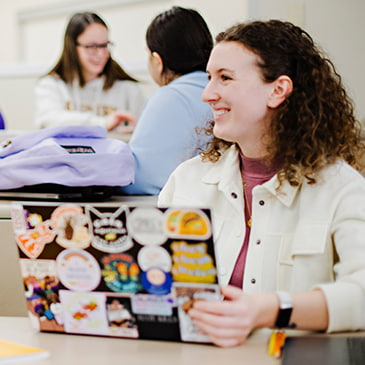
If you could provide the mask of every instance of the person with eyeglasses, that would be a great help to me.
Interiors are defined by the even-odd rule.
[[[111,56],[111,49],[113,44],[109,39],[109,34],[107,25],[99,15],[89,12],[75,13],[70,19],[65,31],[63,51],[57,63],[45,76],[41,77],[35,88],[35,125],[40,128],[70,125],[99,125],[104,127],[109,131],[114,130],[123,134],[132,132],[144,104],[145,99],[137,80],[128,74]]]

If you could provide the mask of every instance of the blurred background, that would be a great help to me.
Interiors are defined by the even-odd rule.
[[[365,119],[365,80],[364,76],[365,54],[365,20],[365,0],[225,0],[221,1],[205,0],[49,0],[2,0],[0,6],[0,107],[8,129],[25,130],[33,129],[34,98],[33,91],[36,80],[53,66],[61,52],[65,27],[72,13],[83,11],[93,11],[101,15],[109,26],[110,40],[114,42],[113,56],[131,74],[141,80],[144,93],[148,96],[156,87],[147,73],[147,55],[145,45],[145,31],[151,20],[159,13],[175,5],[193,8],[199,11],[207,22],[213,35],[238,22],[257,19],[265,20],[274,18],[293,22],[307,30],[333,62],[342,76],[348,91],[354,102],[357,117],[361,120]]]

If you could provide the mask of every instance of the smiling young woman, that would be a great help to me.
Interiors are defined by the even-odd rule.
[[[254,329],[265,327],[286,327],[306,330],[336,332],[365,329],[365,180],[360,173],[365,147],[361,141],[360,124],[353,115],[353,106],[331,61],[324,57],[307,32],[290,23],[272,20],[266,22],[258,21],[236,25],[219,34],[207,65],[209,82],[202,96],[214,111],[214,120],[207,132],[212,135],[211,143],[201,155],[184,162],[174,171],[159,195],[159,206],[190,206],[211,207],[212,211],[215,242],[223,301],[196,303],[189,312],[193,322],[219,346],[227,347],[242,344]]]
[[[36,103],[35,123],[39,128],[67,125],[100,125],[110,130],[116,129],[122,133],[131,133],[144,103],[144,98],[141,90],[136,80],[125,72],[117,62],[111,57],[111,44],[107,25],[97,14],[86,12],[74,14],[71,18],[65,31],[63,51],[57,63],[46,76],[40,79],[35,89]],[[125,122],[129,122],[131,124],[125,127]]]

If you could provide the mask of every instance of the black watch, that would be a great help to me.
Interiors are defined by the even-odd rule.
[[[275,323],[275,327],[280,329],[281,328],[288,328],[292,327],[290,324],[290,320],[292,312],[293,306],[292,298],[290,294],[288,292],[278,291],[276,293],[279,299],[279,312]]]

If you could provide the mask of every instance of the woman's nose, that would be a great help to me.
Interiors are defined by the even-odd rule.
[[[218,96],[217,92],[216,92],[213,84],[210,80],[207,85],[203,91],[202,95],[202,99],[204,102],[208,102],[212,101],[217,100]]]

